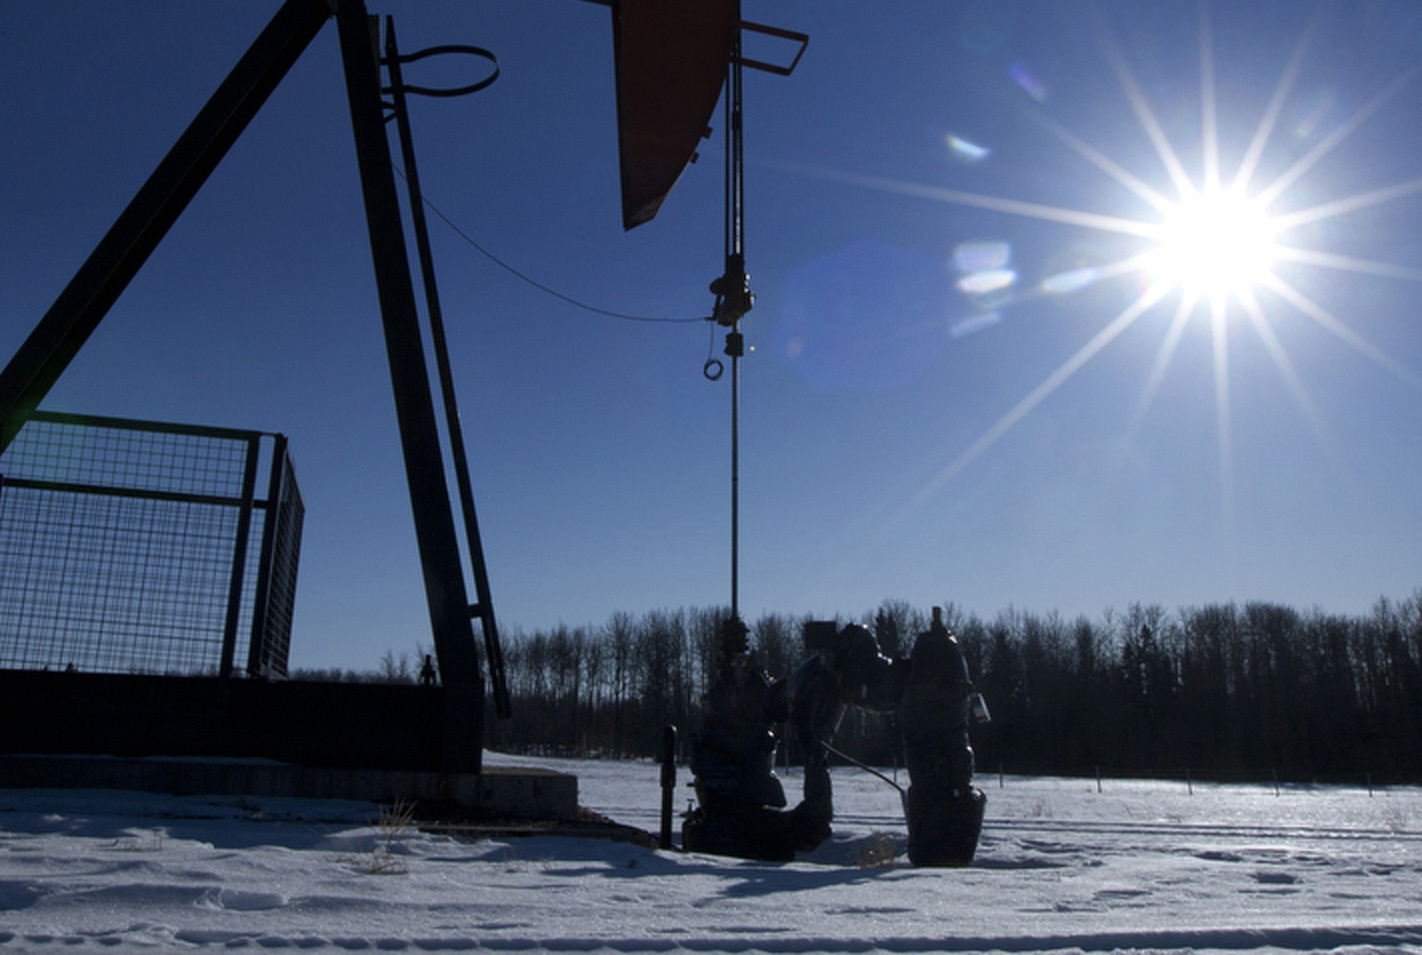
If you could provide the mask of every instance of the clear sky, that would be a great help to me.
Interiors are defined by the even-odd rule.
[[[745,0],[744,17],[812,35],[793,77],[746,74],[746,250],[757,306],[742,325],[752,352],[742,364],[741,610],[857,616],[890,597],[993,615],[1006,607],[1092,616],[1139,601],[1177,606],[1260,599],[1353,614],[1418,587],[1422,456],[1422,133],[1422,12],[1412,0],[1161,2]],[[279,431],[289,435],[308,509],[291,663],[360,667],[429,639],[333,24],[315,42],[49,395],[44,408]],[[730,587],[730,386],[702,378],[702,363],[723,344],[708,324],[634,324],[583,311],[518,280],[433,219],[433,237],[496,610],[505,630],[604,622],[612,612],[728,603]],[[655,220],[627,234],[620,227],[610,11],[575,0],[387,0],[405,49],[468,42],[498,54],[502,78],[469,99],[415,101],[412,113],[427,199],[498,258],[561,293],[604,309],[651,317],[707,316],[722,263],[722,121]],[[268,18],[276,0],[0,0],[0,351],[7,359]],[[1229,197],[1242,168],[1249,207]],[[410,81],[455,79],[438,67]]]

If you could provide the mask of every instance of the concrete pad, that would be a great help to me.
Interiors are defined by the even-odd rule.
[[[152,791],[177,795],[214,794],[360,800],[380,803],[431,802],[455,806],[462,810],[523,819],[570,820],[578,816],[577,778],[569,774],[530,768],[487,767],[480,773],[447,773],[420,771],[304,767],[270,760],[154,757],[138,758],[73,755],[0,755],[0,788],[72,788]]]

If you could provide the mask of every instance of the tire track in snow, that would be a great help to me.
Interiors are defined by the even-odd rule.
[[[1354,947],[1406,949],[1422,945],[1422,924],[1397,925],[1124,931],[1045,935],[926,936],[885,938],[861,937],[768,936],[760,931],[691,937],[550,937],[531,935],[484,938],[466,935],[426,937],[283,935],[253,932],[181,930],[165,937],[183,946],[225,948],[239,947],[395,951],[460,951],[525,952],[529,951],[653,953],[777,953],[783,955],[816,952],[832,953],[1025,952],[1104,952],[1124,950],[1249,952],[1254,951],[1312,952]],[[16,945],[18,951],[44,947],[72,951],[90,947],[112,951],[116,945],[138,941],[144,926],[134,926],[120,938],[115,935],[88,936],[21,934],[0,931],[0,946]]]
[[[1112,835],[1144,835],[1168,837],[1195,836],[1216,838],[1265,839],[1289,840],[1306,839],[1355,841],[1422,842],[1422,832],[1398,831],[1383,829],[1346,828],[1324,829],[1312,826],[1277,826],[1230,824],[1151,822],[1130,822],[1087,820],[1052,820],[990,819],[983,824],[985,834],[990,830],[1010,832],[1041,832]]]

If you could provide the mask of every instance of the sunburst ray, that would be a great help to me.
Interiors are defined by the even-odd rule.
[[[1127,429],[1127,443],[1133,443],[1158,393],[1191,317],[1198,303],[1195,297],[1185,293],[1181,299],[1155,360],[1145,386]]]
[[[1226,545],[1237,532],[1236,467],[1230,339],[1241,326],[1229,313],[1242,310],[1327,456],[1347,468],[1341,448],[1307,390],[1274,323],[1254,291],[1264,287],[1364,357],[1421,392],[1422,380],[1278,274],[1279,263],[1422,283],[1422,268],[1280,243],[1283,232],[1421,194],[1422,176],[1272,216],[1265,211],[1404,90],[1422,66],[1401,72],[1309,150],[1251,196],[1251,190],[1322,22],[1323,2],[1316,3],[1291,50],[1241,158],[1227,182],[1221,164],[1221,115],[1213,19],[1209,0],[1200,0],[1198,11],[1200,166],[1192,176],[1099,10],[1094,35],[1136,122],[1153,148],[1176,195],[1152,183],[1035,106],[1022,112],[1085,161],[1145,204],[1142,217],[1123,216],[808,165],[776,164],[788,171],[885,192],[1144,240],[1145,251],[1082,269],[1088,280],[1056,283],[1051,276],[1002,304],[1012,306],[1112,278],[1142,274],[1146,279],[1129,304],[946,465],[924,481],[897,513],[897,520],[943,489],[1170,293],[1180,292],[1126,431],[1126,442],[1134,442],[1155,402],[1190,324],[1203,307],[1209,325],[1219,491]],[[1217,281],[1198,278],[1195,273],[1208,268],[1203,260],[1191,268],[1170,270],[1163,264],[1173,254],[1226,261],[1233,268]]]
[[[1271,219],[1280,232],[1291,230],[1303,225],[1321,221],[1422,192],[1422,176],[1389,186],[1342,198],[1290,213],[1275,216]]]
[[[1280,373],[1294,400],[1314,434],[1316,440],[1327,456],[1342,473],[1347,473],[1348,469],[1345,456],[1342,452],[1335,436],[1315,406],[1274,328],[1253,294],[1241,296],[1241,304],[1253,327]]]
[[[932,478],[912,497],[903,510],[908,511],[932,496],[994,444],[1154,305],[1168,292],[1168,288],[1159,282],[1149,288],[1021,400],[945,468]]]
[[[1228,327],[1225,301],[1217,295],[1210,301],[1216,416],[1218,464],[1221,489],[1223,518],[1226,532],[1231,538],[1236,527],[1234,485],[1233,438],[1229,368]]]
[[[1268,288],[1379,367],[1386,370],[1416,390],[1422,391],[1422,379],[1410,371],[1308,297],[1277,276],[1272,274],[1265,277],[1264,283]]]
[[[1201,72],[1202,151],[1203,156],[1204,190],[1207,193],[1218,189],[1220,181],[1217,107],[1215,87],[1215,69],[1208,0],[1201,0],[1199,7],[1199,37]]]
[[[1179,159],[1162,126],[1154,113],[1109,30],[1097,10],[1097,40],[1108,63],[1114,72],[1133,111],[1156,150],[1179,194],[1183,197],[1195,195],[1196,188]]]
[[[1172,207],[1172,202],[1152,187],[1117,163],[1103,152],[1085,141],[1060,124],[1048,118],[1036,109],[1024,109],[1023,113],[1063,141],[1066,145],[1158,211],[1164,213]]]
[[[1419,71],[1415,67],[1402,72],[1369,101],[1361,107],[1348,119],[1261,191],[1256,199],[1266,206],[1273,202],[1323,158],[1351,135],[1384,104],[1403,89]]]
[[[1294,87],[1308,47],[1321,19],[1323,5],[1320,1],[1315,6],[1312,14],[1281,75],[1234,179],[1232,188],[1241,192],[1247,190],[1275,127],[1287,97]]]
[[[893,194],[929,199],[940,202],[987,210],[1090,229],[1149,238],[1159,235],[1160,225],[1123,217],[951,189],[887,177],[858,173],[801,163],[775,164],[783,170],[828,181],[834,181]]]
[[[1422,282],[1422,269],[1414,268],[1320,251],[1295,248],[1281,245],[1275,247],[1276,259],[1320,267],[1351,272],[1358,274],[1416,282]]]

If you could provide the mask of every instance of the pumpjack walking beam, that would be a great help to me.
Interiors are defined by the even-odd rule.
[[[481,770],[484,690],[450,504],[382,109],[377,48],[363,0],[287,0],[166,156],[0,374],[0,452],[5,449],[121,293],[321,27],[334,13],[337,22],[403,453],[434,640],[444,686],[443,769],[475,773]]]

